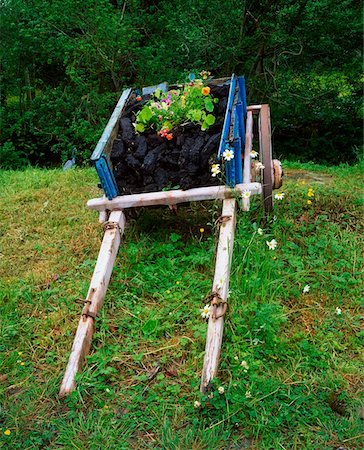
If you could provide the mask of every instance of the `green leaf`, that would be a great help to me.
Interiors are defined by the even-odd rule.
[[[213,125],[214,124],[216,120],[215,116],[211,115],[213,114],[208,114],[205,119],[205,123],[209,126]]]
[[[213,102],[211,98],[206,98],[205,101],[205,107],[208,112],[212,112],[214,108]]]
[[[143,123],[145,124],[146,123],[153,117],[153,115],[150,109],[147,107],[148,108],[143,108],[138,115],[138,120]]]
[[[147,320],[142,327],[142,330],[144,334],[149,335],[153,333],[156,329],[158,324],[158,321],[153,319],[149,319],[151,320]]]
[[[135,131],[141,133],[145,131],[145,125],[142,124],[142,123],[139,123],[135,124]]]
[[[201,120],[201,116],[202,114],[201,110],[193,110],[192,113],[192,117],[193,119],[191,120],[198,122]]]

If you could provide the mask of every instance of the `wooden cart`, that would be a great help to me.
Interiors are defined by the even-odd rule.
[[[273,209],[272,190],[281,187],[282,170],[279,161],[272,159],[270,113],[268,104],[246,106],[244,78],[233,75],[231,78],[214,80],[214,84],[225,83],[229,84],[229,96],[218,154],[220,158],[225,148],[231,148],[235,155],[234,159],[226,163],[226,185],[203,187],[186,190],[173,190],[120,196],[113,173],[110,157],[113,142],[118,133],[119,121],[132,93],[131,88],[124,91],[102,135],[92,156],[105,195],[101,198],[92,199],[87,202],[88,207],[100,212],[100,220],[104,225],[104,236],[79,323],[59,395],[63,397],[75,389],[75,376],[81,369],[90,348],[96,318],[104,300],[125,225],[124,209],[160,205],[171,206],[186,202],[217,199],[222,200],[222,213],[220,219],[220,230],[215,263],[215,272],[210,297],[211,313],[209,317],[204,360],[201,379],[201,392],[208,390],[211,382],[217,373],[223,333],[224,315],[227,308],[227,300],[235,230],[238,198],[241,198],[241,207],[243,211],[249,211],[251,195],[262,195],[264,202],[264,210],[268,213]],[[258,129],[260,162],[252,160],[253,125],[255,119]]]

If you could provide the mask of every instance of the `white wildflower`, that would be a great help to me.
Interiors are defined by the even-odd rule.
[[[304,294],[309,292],[310,290],[310,285],[305,285],[303,289],[303,292]]]
[[[210,307],[211,309],[210,305],[204,305],[206,306],[202,309],[200,309],[201,314],[202,318],[207,319],[209,318],[210,314]]]
[[[258,228],[257,231],[257,232],[259,235],[263,235],[264,232],[262,228]]]
[[[274,198],[277,200],[283,200],[283,199],[285,195],[285,194],[286,193],[283,192],[275,194]]]
[[[220,173],[221,173],[220,166],[220,164],[213,164],[211,170],[212,176],[215,177]]]
[[[240,365],[242,368],[243,366],[244,372],[248,372],[246,371],[250,368],[249,367],[248,363],[244,360],[243,360]]]
[[[247,399],[252,398],[251,392],[250,391],[246,391],[245,396]]]
[[[336,307],[336,311],[335,309],[336,315],[341,315],[342,314],[342,310],[338,307]]]
[[[251,191],[247,190],[243,190],[242,195],[242,197],[247,199],[250,198],[251,194]]]
[[[201,405],[202,404],[198,401],[195,401],[194,404],[194,408],[198,409]]]
[[[229,161],[233,159],[234,157],[234,151],[229,149],[226,149],[223,153],[223,158],[227,161]]]
[[[272,241],[266,241],[266,243],[270,250],[275,250],[275,249],[277,246],[277,241],[274,239],[270,240]]]
[[[258,152],[257,152],[254,150],[252,150],[250,154],[251,157],[254,158],[255,158],[259,155]]]
[[[218,389],[218,391],[220,395],[224,394],[224,387],[222,386],[221,385]]]

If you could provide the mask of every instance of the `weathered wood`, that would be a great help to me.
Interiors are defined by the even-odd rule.
[[[261,109],[262,105],[250,105],[248,106],[247,107],[247,111],[251,111],[255,114],[259,114],[259,112]]]
[[[184,191],[182,190],[176,190],[156,192],[119,196],[111,200],[100,198],[92,199],[87,202],[87,207],[100,211],[106,210],[122,209],[145,206],[166,205],[174,205],[185,202],[206,200],[230,198],[241,195],[244,190],[249,190],[253,196],[261,193],[261,183],[237,184],[234,189],[224,186],[214,186],[192,189]]]
[[[253,118],[252,111],[248,111],[247,114],[246,126],[245,147],[244,156],[243,179],[243,183],[247,184],[251,182],[251,156],[253,136]],[[243,211],[249,211],[250,207],[250,198],[242,198],[242,207]]]
[[[76,334],[66,370],[59,393],[61,397],[70,393],[75,387],[75,377],[78,371],[82,368],[85,358],[89,351],[94,330],[94,321],[102,305],[110,279],[113,267],[125,225],[125,217],[122,211],[113,211],[110,215],[109,220],[105,227],[105,232],[94,271]]]
[[[273,210],[273,200],[272,196],[273,186],[273,177],[272,154],[271,129],[270,116],[270,109],[268,103],[261,106],[258,123],[259,129],[259,138],[261,158],[263,165],[264,165],[263,174],[262,186],[265,212],[268,213]]]
[[[123,92],[110,118],[108,123],[105,128],[91,157],[91,160],[94,161],[100,158],[103,153],[109,154],[111,151],[112,142],[116,137],[118,132],[119,126],[119,120],[122,113],[132,91],[132,89],[127,89],[123,91]]]
[[[230,272],[233,251],[233,247],[236,221],[236,199],[226,199],[223,201],[222,220],[216,258],[215,271],[212,292],[217,293],[219,298],[222,303],[216,308],[216,319],[211,313],[209,318],[204,359],[204,364],[202,373],[200,391],[205,392],[209,388],[211,381],[217,373],[223,333],[224,315],[220,316],[224,308],[224,302],[227,302]]]

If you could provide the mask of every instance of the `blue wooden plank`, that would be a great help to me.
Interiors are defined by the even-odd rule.
[[[99,159],[94,162],[95,166],[97,172],[103,189],[105,194],[109,200],[111,200],[120,194],[117,185],[111,166],[111,164],[108,159],[106,155],[102,155]]]
[[[220,143],[218,153],[218,158],[221,158],[222,154],[225,150],[228,139],[229,132],[231,121],[231,117],[233,104],[235,93],[237,79],[234,73],[231,78],[230,87],[227,105],[225,116]]]
[[[234,130],[234,155],[235,175],[235,179],[236,183],[242,183],[242,141],[240,135],[239,137],[240,131],[240,122],[238,117],[239,113],[238,108],[235,108],[234,115],[235,113]]]
[[[245,78],[244,76],[240,76],[238,77],[239,93],[239,100],[241,101],[243,108],[243,115],[245,119],[247,115],[247,104],[246,95]]]

